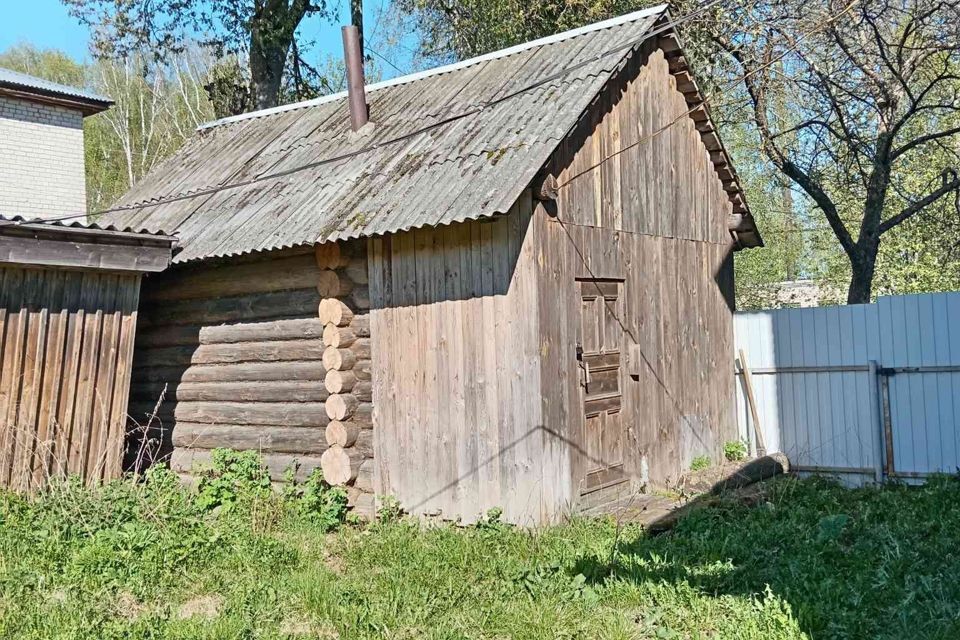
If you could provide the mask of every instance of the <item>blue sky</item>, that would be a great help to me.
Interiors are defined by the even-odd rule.
[[[65,51],[72,57],[81,60],[88,58],[88,30],[71,17],[60,0],[0,0],[2,7],[3,25],[0,29],[0,51],[19,43],[30,43],[43,48],[57,48]]]
[[[0,10],[3,16],[3,23],[0,27],[0,52],[18,43],[29,43],[42,48],[55,48],[63,50],[79,61],[89,59],[88,43],[89,35],[88,29],[72,18],[60,0],[0,0]],[[345,0],[332,4],[337,9],[339,25],[317,17],[310,18],[301,25],[300,35],[317,42],[314,51],[318,60],[326,54],[341,57],[342,51],[339,26],[349,21],[349,3]],[[391,0],[366,0],[364,11],[365,33],[370,34],[377,29],[379,17]],[[397,75],[396,71],[385,65],[383,70],[386,77]],[[408,59],[393,61],[406,72],[408,63]]]

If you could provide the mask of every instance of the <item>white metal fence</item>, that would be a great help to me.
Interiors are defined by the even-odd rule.
[[[840,475],[852,483],[885,477],[920,478],[936,472],[956,472],[960,466],[960,293],[882,297],[874,304],[738,313],[735,318],[735,344],[749,370],[761,429],[768,451],[783,451],[799,469]],[[737,414],[742,436],[751,441],[754,427],[746,391],[746,378],[738,365]]]

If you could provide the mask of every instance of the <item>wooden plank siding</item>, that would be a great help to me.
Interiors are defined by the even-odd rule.
[[[0,455],[0,482],[18,490],[33,490],[43,485],[49,477],[67,472],[79,474],[90,482],[115,477],[120,474],[131,360],[137,316],[140,275],[131,273],[88,272],[30,267],[0,266]]]
[[[623,282],[624,352],[640,362],[623,359],[624,423],[627,439],[625,469],[635,479],[661,484],[677,477],[698,453],[718,454],[723,441],[736,438],[733,408],[732,329],[733,293],[732,242],[725,223],[732,207],[691,118],[684,115],[688,108],[661,50],[651,43],[612,81],[548,165],[561,186],[557,202],[541,206],[534,218],[542,282],[539,314],[542,340],[541,379],[560,382],[544,399],[544,423],[565,426],[572,443],[569,479],[577,486],[584,476],[585,457],[576,453],[584,440],[579,388],[572,362],[579,322],[577,279],[609,278]]]
[[[488,509],[500,506],[511,521],[530,524],[548,519],[564,487],[553,481],[544,482],[544,430],[540,419],[541,407],[535,240],[531,234],[531,200],[527,196],[506,217],[407,232],[370,240],[371,348],[374,355],[374,379],[376,492],[396,496],[412,513],[473,522]]]
[[[170,457],[173,469],[185,477],[192,474],[196,465],[209,461],[209,450],[218,447],[259,450],[269,457],[271,474],[279,481],[286,466],[299,462],[302,474],[319,465],[319,457],[328,447],[323,430],[330,421],[324,404],[330,395],[325,386],[323,324],[317,314],[322,296],[318,289],[322,271],[311,248],[283,250],[177,267],[144,281],[141,323],[133,365],[130,410],[132,435],[125,460],[128,468]],[[361,320],[366,316],[365,291],[356,291],[344,298]],[[165,396],[147,433],[156,442],[143,444],[142,432],[165,388]],[[369,405],[361,405],[357,413],[369,416]],[[353,349],[368,345],[365,338],[354,343]],[[366,243],[354,243],[361,253]]]

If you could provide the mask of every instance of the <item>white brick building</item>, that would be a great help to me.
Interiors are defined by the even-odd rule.
[[[83,135],[83,118],[104,110],[113,103],[108,99],[74,88],[0,68],[0,217],[18,216],[48,219],[86,211]]]

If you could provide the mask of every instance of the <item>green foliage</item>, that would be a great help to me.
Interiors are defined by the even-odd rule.
[[[387,495],[380,498],[380,506],[377,512],[377,521],[382,524],[387,524],[399,521],[403,515],[403,510],[401,504],[395,497]]]
[[[746,458],[747,452],[747,446],[743,441],[739,440],[729,441],[724,444],[724,456],[727,461],[734,462],[740,461]]]
[[[90,489],[75,481],[57,484],[34,498],[0,492],[0,637],[13,639],[82,638],[255,638],[324,637],[361,638],[734,638],[749,640],[951,638],[960,633],[960,555],[960,480],[937,477],[926,485],[847,490],[827,481],[784,478],[769,484],[759,506],[749,507],[727,498],[691,512],[671,533],[651,537],[639,526],[610,519],[580,520],[534,531],[503,525],[495,511],[473,527],[421,524],[408,518],[378,523],[366,529],[341,528],[332,535],[305,510],[289,508],[272,531],[260,533],[238,501],[231,511],[200,509],[195,494],[165,470],[153,470],[142,482],[120,481]],[[299,489],[282,498],[289,506],[302,494]]]
[[[615,16],[656,4],[634,0],[591,0],[573,3],[562,0],[550,0],[532,3],[515,0],[470,0],[451,4],[436,0],[401,0],[398,7],[416,18],[420,54],[432,62],[447,61],[472,57]]]
[[[198,486],[197,505],[201,510],[208,510],[219,507],[227,512],[239,504],[248,506],[256,500],[270,496],[271,486],[269,475],[256,451],[240,451],[218,448],[211,451],[211,467],[202,470]]]
[[[691,471],[698,471],[703,470],[708,468],[712,465],[712,461],[710,455],[698,455],[691,461],[690,468]]]
[[[332,531],[345,521],[347,514],[347,492],[341,487],[333,487],[324,481],[321,470],[317,469],[312,472],[304,483],[300,484],[292,483],[293,491],[291,498],[299,513],[323,531]]]

